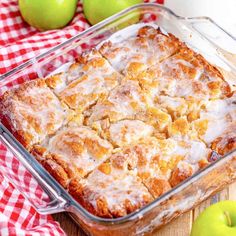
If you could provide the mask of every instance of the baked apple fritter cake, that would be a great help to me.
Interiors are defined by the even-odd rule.
[[[236,147],[236,95],[218,69],[211,65],[200,55],[190,49],[171,34],[165,35],[161,31],[150,26],[141,27],[136,35],[117,43],[107,41],[99,48],[80,55],[76,62],[65,72],[54,75],[45,79],[37,79],[26,83],[5,93],[0,99],[1,120],[15,136],[37,159],[47,170],[82,206],[95,215],[108,218],[124,216],[142,207],[180,183],[213,161]]]

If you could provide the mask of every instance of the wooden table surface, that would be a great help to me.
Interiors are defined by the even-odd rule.
[[[173,221],[154,233],[153,232],[153,236],[189,236],[193,222],[201,211],[208,206],[214,202],[228,199],[231,200],[236,200],[236,183],[230,185],[230,186],[226,188],[218,194],[211,198],[207,200],[193,210],[189,212],[186,213]],[[67,234],[69,236],[86,236],[83,232],[73,221],[66,213],[60,213],[54,215],[54,219],[60,222],[61,226]]]

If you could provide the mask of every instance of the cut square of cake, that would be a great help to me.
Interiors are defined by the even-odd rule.
[[[63,73],[52,76],[46,79],[46,82],[51,89],[56,93],[60,100],[67,104],[70,108],[78,112],[82,112],[86,109],[95,104],[99,98],[108,94],[110,90],[117,86],[122,77],[110,65],[95,49],[89,53],[83,54],[77,61],[77,63],[71,65],[67,73]]]
[[[209,146],[223,155],[230,151],[234,149],[236,145],[236,93],[234,92],[230,98],[224,99],[213,100],[206,103],[204,109],[201,110],[199,119],[195,120],[192,124],[194,129],[196,130],[199,137],[201,139]]]
[[[4,94],[0,99],[0,117],[2,121],[12,132],[18,139],[26,148],[30,149],[33,144],[39,143],[44,140],[47,136],[52,134],[56,132],[60,127],[68,122],[73,116],[73,112],[68,110],[67,106],[63,105],[50,89],[47,86],[43,79],[36,79],[4,93]]]
[[[133,145],[131,145],[112,155],[111,162],[118,168],[130,170],[136,170],[137,174],[142,180],[142,181],[155,198],[159,196],[178,184],[195,173],[195,172],[204,167],[208,164],[208,158],[211,154],[211,150],[206,147],[204,143],[198,140],[180,139],[174,139],[172,138],[160,140],[153,137],[149,137],[142,140]]]
[[[69,189],[69,193],[83,206],[92,213],[98,216],[108,218],[121,217],[135,211],[149,203],[154,199],[142,183],[139,177],[132,171],[125,170],[118,168],[109,162],[105,162],[96,169],[85,179],[80,180],[75,178],[70,184]]]
[[[101,120],[107,117],[111,122],[116,121],[123,119],[130,119],[134,118],[137,113],[141,112],[146,110],[148,106],[150,106],[152,102],[149,98],[148,95],[143,92],[137,81],[128,80],[123,83],[119,85],[114,89],[110,93],[107,97],[101,98],[93,108],[92,112],[88,120],[89,124],[91,124],[96,121]]]
[[[103,139],[99,137],[95,131],[85,126],[81,126],[73,125],[71,126],[65,127],[60,130],[53,136],[46,140],[40,145],[35,145],[32,151],[32,153],[53,176],[65,187],[69,184],[70,180],[76,177],[84,177],[98,166],[109,158],[113,149],[112,145],[108,141]]]
[[[107,58],[111,65],[118,71],[124,74],[124,75],[135,76],[140,72],[168,57],[175,53],[183,44],[175,37],[171,34],[166,35],[162,33],[160,29],[156,29],[151,26],[146,26],[139,29],[136,35],[125,40],[118,42],[113,43],[110,41],[104,43],[99,50],[104,57]]]
[[[229,85],[223,78],[221,74],[216,68],[211,65],[204,59],[198,54],[186,47],[182,47],[175,55],[171,56],[159,63],[151,67],[136,78],[141,82],[143,87],[147,90],[151,90],[153,96],[157,96],[161,95],[173,97],[178,97],[187,99],[193,97],[196,99],[209,99],[224,98],[231,95],[231,90]]]

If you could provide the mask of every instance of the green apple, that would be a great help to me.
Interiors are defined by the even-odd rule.
[[[87,19],[91,24],[95,24],[118,12],[124,9],[139,3],[143,3],[143,0],[83,0],[83,7],[84,13]]]
[[[236,234],[236,201],[222,201],[220,202],[212,205],[203,211],[198,217],[194,223],[192,228],[191,235],[192,236],[235,236]]]
[[[19,6],[21,14],[23,18],[27,23],[36,28],[43,31],[46,30],[61,28],[68,24],[74,16],[78,0],[19,0]]]

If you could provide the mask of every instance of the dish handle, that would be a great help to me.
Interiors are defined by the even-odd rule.
[[[236,52],[236,37],[231,34],[224,29],[210,18],[208,17],[190,17],[186,18],[183,18],[183,21],[187,22],[191,27],[194,31],[196,31],[200,34],[202,38],[208,41],[211,45],[215,47],[215,48],[218,53],[218,57],[220,57],[230,68],[236,72],[236,62],[235,58]]]
[[[25,151],[23,147],[18,143],[5,127],[0,124],[0,147],[2,146],[0,154],[0,171],[9,181],[29,202],[36,210],[38,213],[45,214],[51,214],[60,212],[65,211],[68,206],[68,202],[62,195],[60,186],[54,186],[58,184],[54,181],[53,181],[51,177],[37,162],[29,153]],[[39,168],[38,173],[34,170]]]

